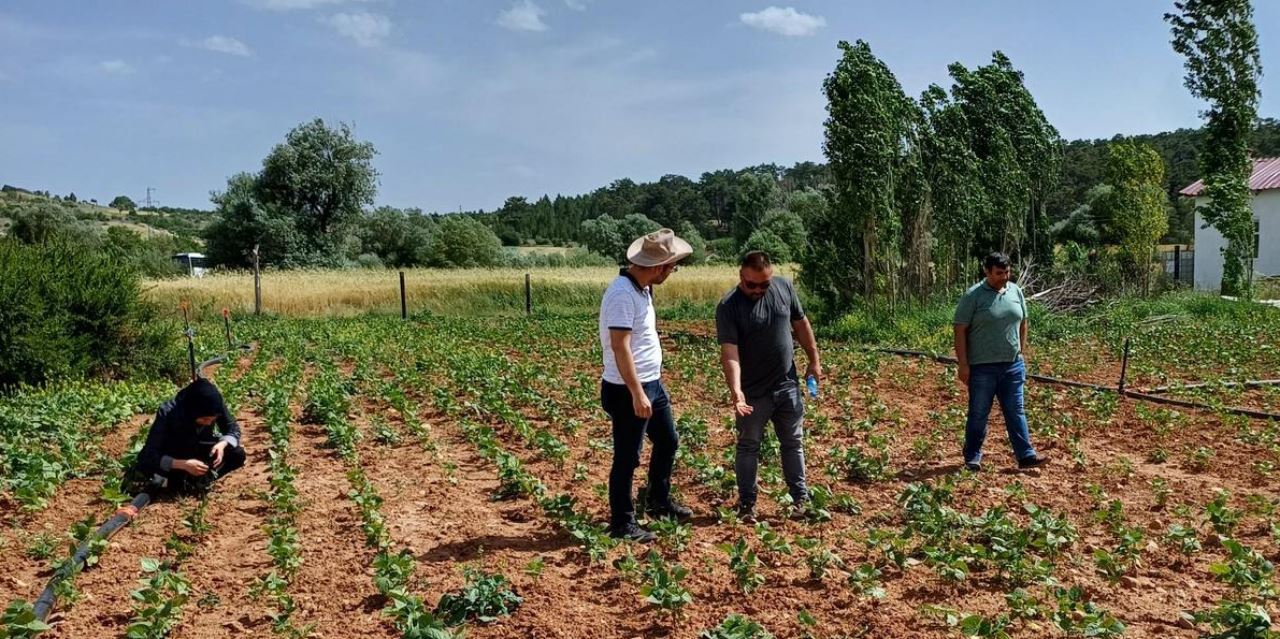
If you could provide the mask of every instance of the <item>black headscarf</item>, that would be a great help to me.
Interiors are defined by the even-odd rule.
[[[198,378],[176,394],[172,413],[184,420],[193,420],[200,417],[215,416],[220,416],[227,410],[221,393],[213,383],[203,378]]]

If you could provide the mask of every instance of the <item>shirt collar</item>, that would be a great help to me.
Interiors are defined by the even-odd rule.
[[[639,283],[626,267],[620,268],[620,275],[626,277],[638,292],[646,292],[646,287],[642,287]]]
[[[991,286],[986,278],[983,278],[981,283],[984,288],[993,292],[998,293],[1006,292],[1009,290],[1009,286],[1012,282],[1006,283],[1004,291],[998,290]]]

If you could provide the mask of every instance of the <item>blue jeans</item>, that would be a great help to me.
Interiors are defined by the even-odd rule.
[[[652,416],[646,419],[635,416],[630,390],[625,386],[602,381],[601,399],[604,410],[611,416],[614,453],[609,479],[610,525],[617,528],[635,521],[635,507],[632,495],[634,472],[639,465],[644,440],[647,435],[652,444],[648,476],[648,505],[667,506],[670,502],[671,477],[678,445],[678,437],[669,399],[665,388],[659,380],[643,383],[642,387],[652,406]]]
[[[968,386],[969,394],[968,413],[963,454],[966,463],[977,463],[981,460],[983,443],[987,433],[988,419],[994,400],[998,398],[1004,418],[1007,432],[1015,456],[1019,461],[1033,457],[1036,453],[1030,442],[1028,426],[1025,414],[1023,388],[1025,384],[1026,372],[1023,360],[1019,359],[1011,363],[998,363],[971,365]]]
[[[754,505],[757,498],[757,480],[760,445],[763,437],[765,424],[771,421],[779,441],[783,473],[792,498],[797,504],[809,498],[805,478],[805,466],[803,448],[803,425],[804,405],[799,385],[794,382],[789,383],[764,396],[746,399],[754,410],[750,415],[736,418],[738,436],[736,448],[735,467],[740,503]]]

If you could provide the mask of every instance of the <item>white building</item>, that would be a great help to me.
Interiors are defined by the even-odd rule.
[[[1255,159],[1253,171],[1249,180],[1249,186],[1252,192],[1252,208],[1255,227],[1254,242],[1255,259],[1253,265],[1255,276],[1280,276],[1280,157]],[[1220,289],[1223,267],[1222,251],[1226,243],[1221,234],[1213,227],[1206,227],[1199,208],[1207,203],[1209,199],[1202,196],[1203,182],[1197,181],[1179,192],[1182,196],[1194,197],[1197,210],[1195,217],[1195,235],[1194,284],[1197,289],[1216,291]]]

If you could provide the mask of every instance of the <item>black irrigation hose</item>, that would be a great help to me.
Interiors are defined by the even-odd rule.
[[[96,530],[85,538],[78,546],[69,561],[60,565],[34,604],[33,609],[35,615],[41,621],[45,621],[56,604],[56,588],[59,583],[81,571],[89,554],[92,543],[99,539],[107,539],[138,515],[141,510],[152,501],[149,492],[140,492],[128,505],[120,508]],[[223,363],[230,357],[231,353],[226,353],[205,361],[194,367],[199,377],[204,377],[204,369],[208,366]],[[242,344],[237,348],[241,351],[253,351],[252,344]]]
[[[1123,396],[1153,403],[1208,410],[1219,410],[1229,413],[1259,419],[1280,421],[1280,414],[1242,407],[1218,407],[1203,403],[1164,397],[1146,392],[1134,391],[1126,389],[1122,391],[1115,386],[1108,386],[1028,373],[1029,379],[1046,383],[1117,393]],[[941,363],[953,364],[957,363],[956,358],[925,351],[879,348],[875,351],[896,355],[929,358]]]
[[[140,492],[129,504],[118,509],[115,514],[81,542],[68,562],[64,562],[55,572],[45,588],[35,602],[33,607],[35,616],[42,622],[46,620],[56,604],[56,588],[59,583],[79,572],[82,568],[89,554],[92,543],[99,539],[107,539],[136,516],[152,500],[148,492]]]
[[[1254,388],[1259,388],[1280,385],[1280,379],[1272,379],[1268,380],[1250,380],[1239,382],[1208,382],[1188,384],[1176,384],[1151,388],[1143,392],[1150,394],[1155,394],[1209,387],[1220,388],[1233,388],[1237,387]]]
[[[195,373],[197,378],[206,378],[204,371],[205,368],[212,365],[225,363],[230,357],[232,353],[228,352],[202,362],[195,367]],[[249,352],[253,350],[253,345],[247,343],[239,345],[238,350],[244,352]]]

